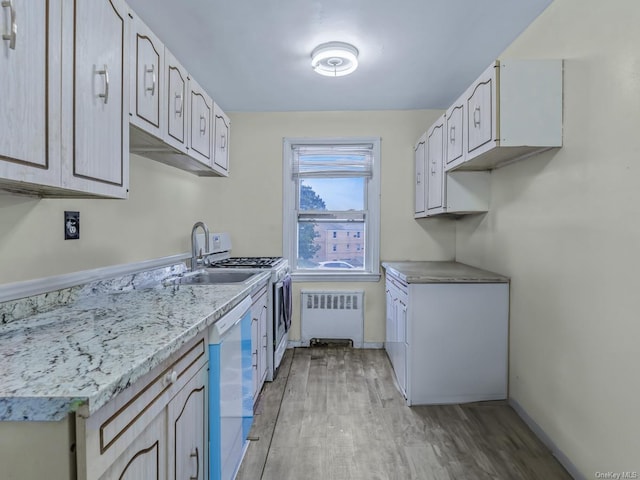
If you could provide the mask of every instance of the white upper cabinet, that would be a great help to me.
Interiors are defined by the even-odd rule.
[[[158,137],[162,134],[160,125],[161,115],[161,99],[166,96],[166,90],[164,74],[164,46],[160,41],[138,16],[131,12],[131,53],[130,57],[131,63],[130,86],[130,123]]]
[[[448,114],[440,116],[429,129],[418,141],[415,148],[416,160],[416,197],[415,218],[428,217],[444,214],[459,215],[486,212],[489,207],[490,179],[490,172],[484,171],[460,171],[444,172],[445,162],[450,158],[449,151],[457,147],[448,134],[447,122],[452,125],[451,119],[456,117],[455,111],[453,117]],[[426,181],[420,181],[420,171],[426,172]]]
[[[562,146],[562,81],[563,73],[562,60],[503,60],[492,63],[463,95],[463,107],[461,111],[463,130],[461,139],[465,155],[458,156],[458,144],[447,158],[446,170],[460,169],[473,170],[493,169],[501,165],[546,149]],[[458,131],[457,114],[453,111],[460,107],[458,102],[447,111],[447,117],[451,116],[452,125]]]
[[[60,186],[60,156],[58,120],[60,113],[59,99],[60,83],[60,45],[56,38],[60,33],[60,2],[53,0],[16,0],[0,8],[0,127],[0,180],[2,184],[13,184],[14,188],[28,187],[17,182],[29,182],[31,189],[38,185]]]
[[[0,47],[0,128],[3,133],[0,137],[0,186],[7,189],[47,196],[96,196],[126,198],[128,190],[129,145],[128,140],[128,64],[127,22],[123,1],[91,0],[76,2],[15,0],[3,2],[0,11],[0,27],[3,31]]]
[[[427,157],[426,165],[428,177],[427,196],[427,210],[429,214],[438,213],[443,212],[443,170],[445,150],[444,147],[444,140],[445,118],[443,114],[431,127],[427,133]]]
[[[70,189],[125,199],[128,191],[129,166],[128,87],[129,63],[127,34],[129,25],[124,2],[116,0],[86,0],[81,2],[65,2],[63,8],[62,62],[64,66],[62,77],[62,116],[63,186]]]
[[[425,177],[426,153],[426,133],[424,133],[417,142],[414,148],[415,162],[415,205],[414,214],[415,218],[418,218],[426,216],[426,183],[427,179]]]
[[[189,78],[189,106],[190,114],[189,135],[190,155],[205,165],[211,167],[213,164],[213,140],[211,127],[213,114],[213,102],[211,98],[194,79]]]
[[[214,159],[213,168],[220,174],[226,176],[228,175],[229,165],[229,153],[230,127],[231,123],[229,118],[215,102],[214,104]]]
[[[130,11],[133,32],[130,39],[132,77],[130,81],[132,96],[130,104],[131,142],[131,152],[138,154],[201,176],[228,176],[228,146],[230,127],[229,119],[220,109],[214,117],[215,104],[208,94],[134,12]]]
[[[188,88],[188,76],[186,71],[169,50],[165,48],[165,80],[168,90],[168,94],[164,101],[166,110],[166,133],[163,137],[166,142],[174,148],[182,152],[187,152],[187,120],[188,116],[187,109],[188,103],[186,100]]]
[[[445,132],[446,136],[445,140],[446,144],[446,168],[450,169],[464,161],[465,146],[464,143],[465,139],[464,124],[464,99],[460,98],[446,111],[445,118],[446,129]]]

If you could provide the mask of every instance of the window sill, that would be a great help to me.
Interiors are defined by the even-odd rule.
[[[297,282],[377,282],[381,279],[381,274],[377,273],[362,272],[356,273],[341,273],[333,272],[329,273],[309,272],[295,272],[291,274],[292,281]]]

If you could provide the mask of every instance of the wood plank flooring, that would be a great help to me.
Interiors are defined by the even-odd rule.
[[[571,479],[569,475],[506,402],[484,402],[460,405],[407,407],[395,384],[390,364],[384,350],[320,347],[287,350],[276,381],[265,384],[258,403],[250,436],[251,441],[236,480],[467,480],[502,479],[506,480]]]

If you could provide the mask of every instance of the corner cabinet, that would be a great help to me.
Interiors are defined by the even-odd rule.
[[[509,283],[408,283],[386,271],[386,333],[385,348],[400,389],[406,400],[407,405],[458,403],[505,399],[507,394]]]
[[[79,411],[76,418],[77,457],[78,467],[77,476],[79,480],[132,479],[175,480],[187,478],[198,480],[206,480],[208,443],[207,424],[207,358],[205,341],[202,335],[193,342],[182,348],[173,361],[157,368],[128,388],[91,416],[84,416]]]
[[[562,147],[563,60],[513,60],[507,59],[493,62],[446,113],[451,122],[448,126],[448,134],[462,143],[462,155],[459,154],[459,145],[455,143],[455,153],[447,157],[446,170],[482,170],[491,169],[551,148]]]
[[[123,84],[128,75],[128,44],[126,40],[128,26],[123,2],[116,0],[89,0],[82,2],[62,2],[58,0],[12,1],[2,7],[3,26],[8,24],[10,33],[2,40],[0,60],[0,94],[3,104],[0,115],[0,188],[45,196],[95,196],[127,198],[129,152],[128,135],[128,87]]]

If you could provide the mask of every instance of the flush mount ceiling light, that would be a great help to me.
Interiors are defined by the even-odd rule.
[[[335,77],[348,75],[356,70],[358,66],[358,50],[353,46],[349,44],[340,42],[331,42],[322,44],[315,48],[311,54],[312,62],[311,62],[313,70],[321,75]]]

